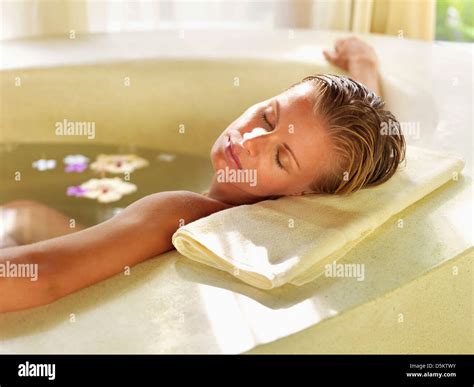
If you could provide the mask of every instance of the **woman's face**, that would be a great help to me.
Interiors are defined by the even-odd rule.
[[[310,184],[331,166],[331,150],[332,144],[321,122],[313,112],[313,100],[314,86],[308,82],[298,85],[276,96],[252,106],[228,126],[217,139],[211,150],[211,160],[215,171],[210,194],[225,202],[235,204],[263,200],[268,197],[278,195],[295,195],[310,192]]]

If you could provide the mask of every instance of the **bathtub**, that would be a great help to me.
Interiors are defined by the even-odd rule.
[[[369,258],[374,275],[361,285],[323,278],[301,287],[289,285],[269,291],[252,288],[229,275],[192,262],[172,251],[134,267],[130,276],[119,275],[49,305],[30,310],[0,315],[0,353],[255,353],[274,352],[345,353],[463,353],[472,351],[472,306],[460,308],[457,300],[469,300],[473,293],[469,273],[472,269],[472,118],[472,80],[469,75],[472,58],[464,47],[366,35],[379,54],[382,71],[382,85],[388,106],[409,129],[407,143],[463,154],[466,164],[462,184],[442,187],[399,215],[406,220],[408,231],[401,237],[392,219],[343,258],[347,263]],[[88,36],[73,39],[55,38],[3,42],[1,72],[2,103],[0,143],[87,143],[143,146],[180,154],[207,157],[214,139],[226,126],[252,104],[275,95],[306,76],[317,72],[339,72],[326,64],[320,50],[344,34],[318,31],[247,31],[165,30],[161,31]],[[57,136],[53,124],[64,119],[95,122],[96,130],[93,141],[86,136]],[[453,267],[459,269],[453,283]]]

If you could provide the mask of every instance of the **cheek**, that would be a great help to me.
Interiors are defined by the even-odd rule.
[[[289,184],[289,177],[285,174],[284,176],[277,171],[273,170],[267,167],[265,168],[258,168],[255,173],[255,184],[243,183],[238,183],[240,189],[246,192],[251,193],[255,195],[262,196],[268,196],[272,195],[283,194],[286,190]]]

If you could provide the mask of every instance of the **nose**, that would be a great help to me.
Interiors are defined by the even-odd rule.
[[[258,149],[260,140],[270,132],[261,127],[257,127],[248,132],[244,133],[240,142],[240,145],[249,153],[253,156],[260,150]]]

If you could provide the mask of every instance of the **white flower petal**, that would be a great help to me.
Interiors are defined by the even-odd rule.
[[[120,178],[117,177],[113,178],[92,179],[80,185],[80,187],[88,191],[82,196],[93,199],[96,199],[100,202],[104,203],[119,200],[123,194],[129,194],[137,190],[136,184],[129,183],[122,181]]]
[[[97,190],[93,191],[88,191],[86,192],[81,196],[92,199],[97,199],[100,195],[101,192]]]
[[[32,163],[32,166],[40,171],[42,171],[50,169],[54,169],[56,165],[56,160],[53,159],[49,160],[44,159],[40,159]]]
[[[101,195],[98,197],[98,201],[102,203],[107,203],[119,200],[122,198],[122,195],[119,193],[111,191]]]
[[[69,155],[64,158],[63,161],[66,164],[84,164],[88,163],[89,160],[90,159],[83,155],[78,154],[74,155]]]
[[[136,185],[132,184],[127,184],[129,185],[124,185],[118,188],[119,192],[120,192],[123,194],[129,194],[136,191],[137,189]]]
[[[148,161],[142,158],[132,154],[120,155],[104,155],[102,154],[97,157],[96,161],[91,164],[91,169],[101,171],[112,173],[123,173],[132,172],[136,169],[149,165]]]

